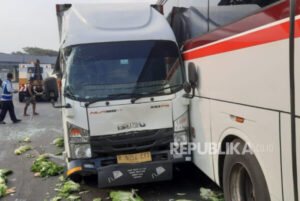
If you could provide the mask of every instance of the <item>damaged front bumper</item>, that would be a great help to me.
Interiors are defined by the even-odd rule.
[[[168,180],[172,180],[173,170],[173,164],[187,161],[191,161],[191,156],[187,155],[186,156],[174,157],[167,151],[159,151],[157,152],[151,153],[153,160],[150,162],[139,163],[129,164],[118,164],[116,157],[107,157],[91,159],[74,160],[69,162],[66,170],[66,174],[69,178],[76,174],[83,175],[93,175],[93,174],[98,176],[98,187],[101,188],[126,185],[161,181]]]

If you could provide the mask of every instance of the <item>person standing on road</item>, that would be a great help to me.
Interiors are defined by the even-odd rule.
[[[26,102],[24,110],[24,116],[30,116],[27,114],[27,110],[31,102],[33,109],[33,115],[38,115],[38,113],[36,111],[36,100],[33,88],[33,84],[34,78],[31,77],[28,84],[27,83],[26,89],[25,100]]]
[[[1,94],[2,110],[0,114],[0,124],[5,124],[4,120],[8,111],[9,111],[10,117],[13,122],[14,123],[18,123],[22,120],[17,119],[15,114],[13,102],[13,93],[17,93],[19,91],[13,89],[13,86],[11,81],[13,77],[12,73],[8,73],[7,76],[7,80],[3,81],[2,85]]]

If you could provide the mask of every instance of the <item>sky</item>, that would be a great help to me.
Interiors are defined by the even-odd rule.
[[[58,50],[59,46],[58,45],[58,31],[55,7],[56,3],[95,3],[112,2],[116,3],[121,2],[145,2],[154,3],[158,0],[68,0],[70,1],[64,0],[0,0],[0,53],[10,53],[14,51],[22,51],[22,47],[38,47],[48,49]]]

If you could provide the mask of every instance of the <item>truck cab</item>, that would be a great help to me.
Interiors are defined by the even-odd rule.
[[[105,187],[158,181],[172,179],[173,163],[191,161],[191,155],[172,153],[172,146],[186,143],[190,140],[189,117],[189,99],[184,96],[185,71],[179,49],[173,32],[165,18],[155,9],[149,5],[143,4],[105,4],[97,5],[89,4],[69,5],[57,5],[57,12],[60,35],[60,51],[56,68],[62,75],[62,111],[65,145],[66,150],[65,155],[67,165],[66,175],[72,178],[78,175],[87,175],[94,174],[98,175],[98,187]]]

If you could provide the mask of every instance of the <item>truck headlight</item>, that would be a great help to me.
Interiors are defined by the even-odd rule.
[[[74,158],[80,159],[83,158],[91,158],[92,154],[91,152],[91,148],[90,144],[70,144],[71,153],[71,157]]]
[[[92,156],[90,141],[89,136],[90,138],[89,132],[88,130],[81,128],[70,123],[67,123],[68,132],[68,136],[70,148],[70,152],[71,158],[76,159],[87,158],[91,158]]]
[[[89,131],[85,129],[81,128],[70,123],[67,123],[68,132],[69,138],[69,143],[88,143],[89,141]]]
[[[183,131],[187,131],[189,127],[189,123],[188,112],[187,110],[186,112],[179,117],[179,118],[174,121],[174,131],[176,132]]]

